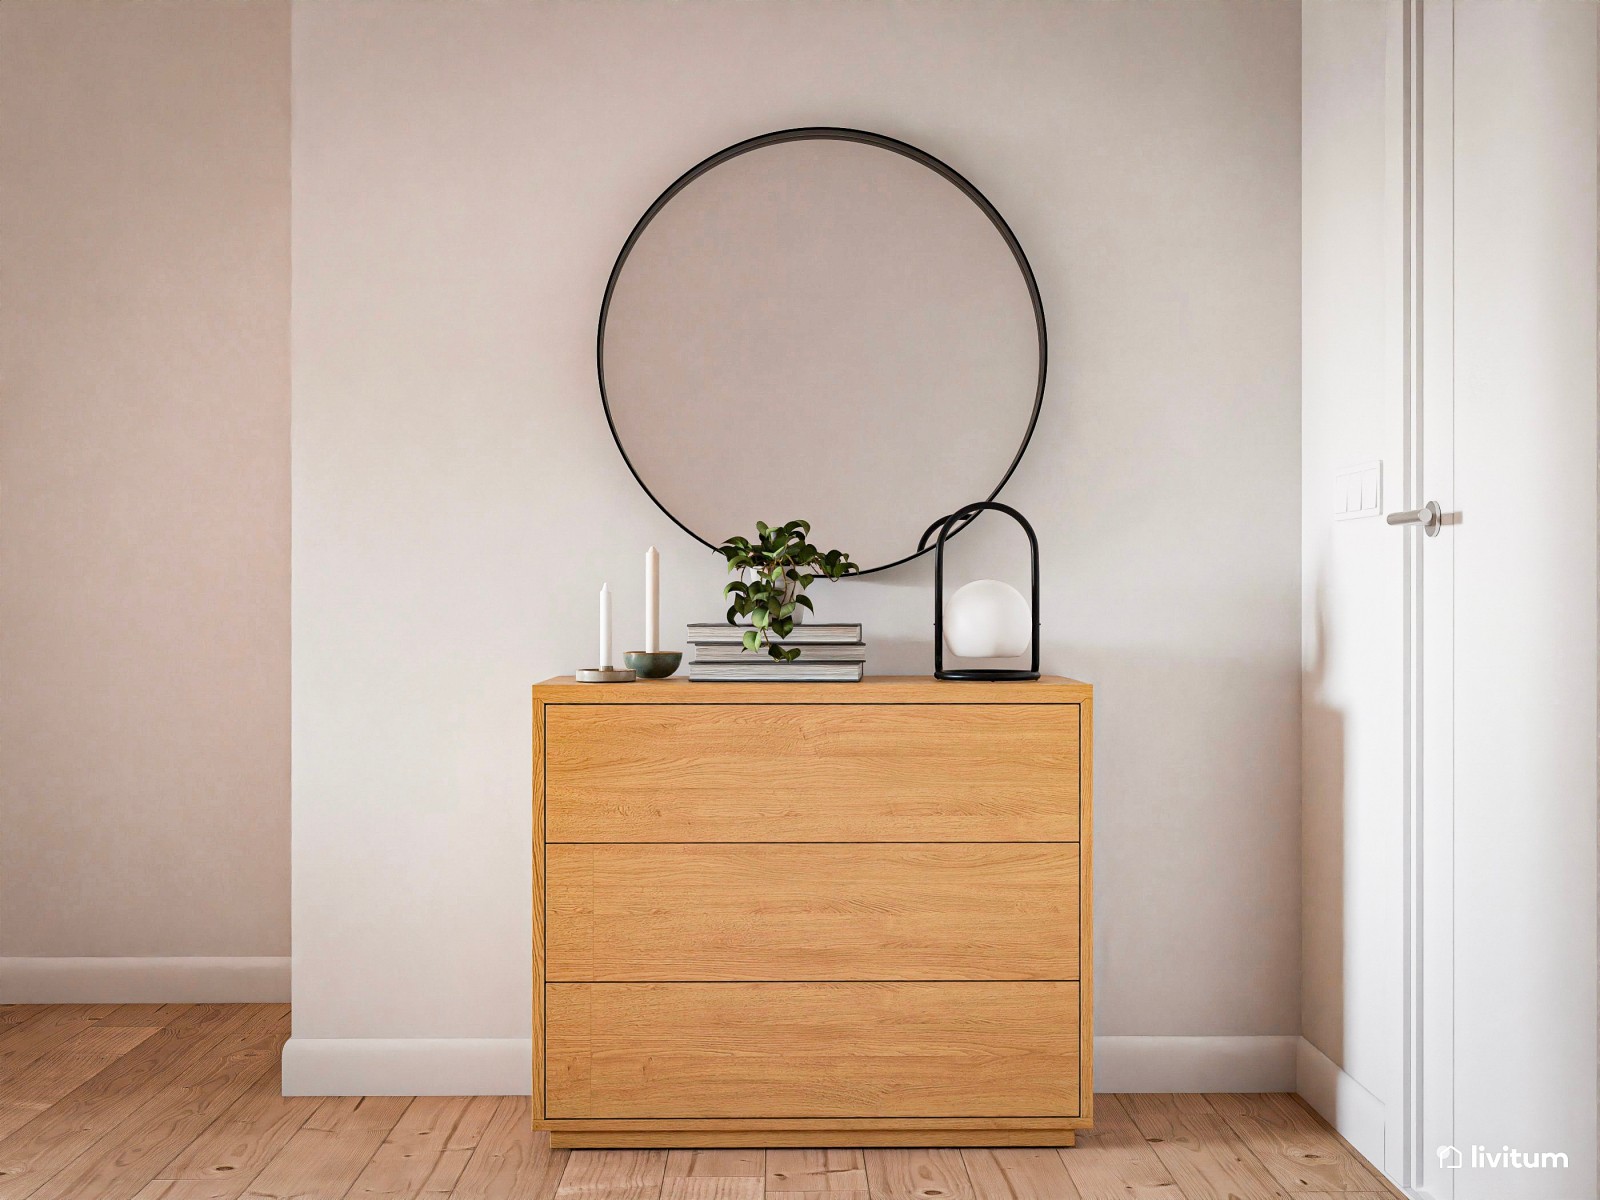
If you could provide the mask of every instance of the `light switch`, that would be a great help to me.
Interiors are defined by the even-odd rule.
[[[1380,459],[1341,468],[1336,472],[1334,494],[1334,515],[1336,519],[1346,520],[1380,515],[1382,506],[1382,473]]]

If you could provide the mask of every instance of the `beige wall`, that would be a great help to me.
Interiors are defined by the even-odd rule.
[[[1106,1035],[1293,1035],[1298,1032],[1299,530],[1299,6],[1284,3],[596,3],[306,3],[294,15],[295,1037],[288,1074],[307,1088],[374,1081],[359,1048],[332,1047],[353,1070],[317,1073],[314,1042],[505,1039],[504,1087],[525,1074],[530,937],[528,684],[585,662],[601,580],[616,590],[621,642],[637,638],[641,553],[662,549],[664,641],[681,645],[681,623],[718,614],[719,561],[675,530],[633,482],[609,437],[593,378],[595,316],[611,262],[632,224],[667,181],[711,151],[766,130],[814,122],[861,126],[918,144],[971,177],[1009,220],[1034,264],[1051,326],[1051,380],[1036,438],[1004,495],[1038,526],[1043,549],[1044,665],[1097,683],[1097,1031]],[[931,663],[931,564],[921,562],[821,592],[820,617],[864,620],[874,671],[927,672]],[[1017,546],[964,539],[949,569],[1023,576]],[[786,507],[807,508],[798,482]]]
[[[289,19],[287,3],[8,3],[0,5],[0,634],[0,957],[279,956],[288,954],[289,595],[288,552]]]

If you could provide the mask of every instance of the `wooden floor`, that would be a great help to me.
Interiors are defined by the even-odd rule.
[[[1219,1200],[1389,1200],[1394,1194],[1301,1103],[1286,1095],[1096,1096],[1097,1127],[1068,1150],[900,1150],[550,1151],[546,1138],[531,1133],[528,1098],[282,1098],[278,1055],[290,1029],[287,1005],[58,1005],[0,1007],[0,1200],[341,1200],[346,1197],[422,1197],[485,1200]]]

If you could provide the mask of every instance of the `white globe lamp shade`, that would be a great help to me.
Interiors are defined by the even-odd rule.
[[[1032,647],[1032,615],[1027,601],[1015,588],[1001,581],[985,579],[966,583],[945,601],[943,609],[944,646],[953,655],[963,658],[991,658],[1012,657],[1027,653]]]

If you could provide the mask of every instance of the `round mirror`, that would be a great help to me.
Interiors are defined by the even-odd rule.
[[[684,174],[653,204],[630,234],[613,269],[601,310],[598,355],[602,399],[618,446],[641,486],[674,521],[708,546],[753,531],[756,521],[810,520],[814,546],[844,550],[867,572],[912,558],[928,524],[968,503],[994,497],[1020,460],[1037,417],[1045,379],[1045,325],[1037,288],[1023,251],[999,214],[975,188],[948,166],[902,142],[850,129],[797,129],[759,137],[721,151]]]

